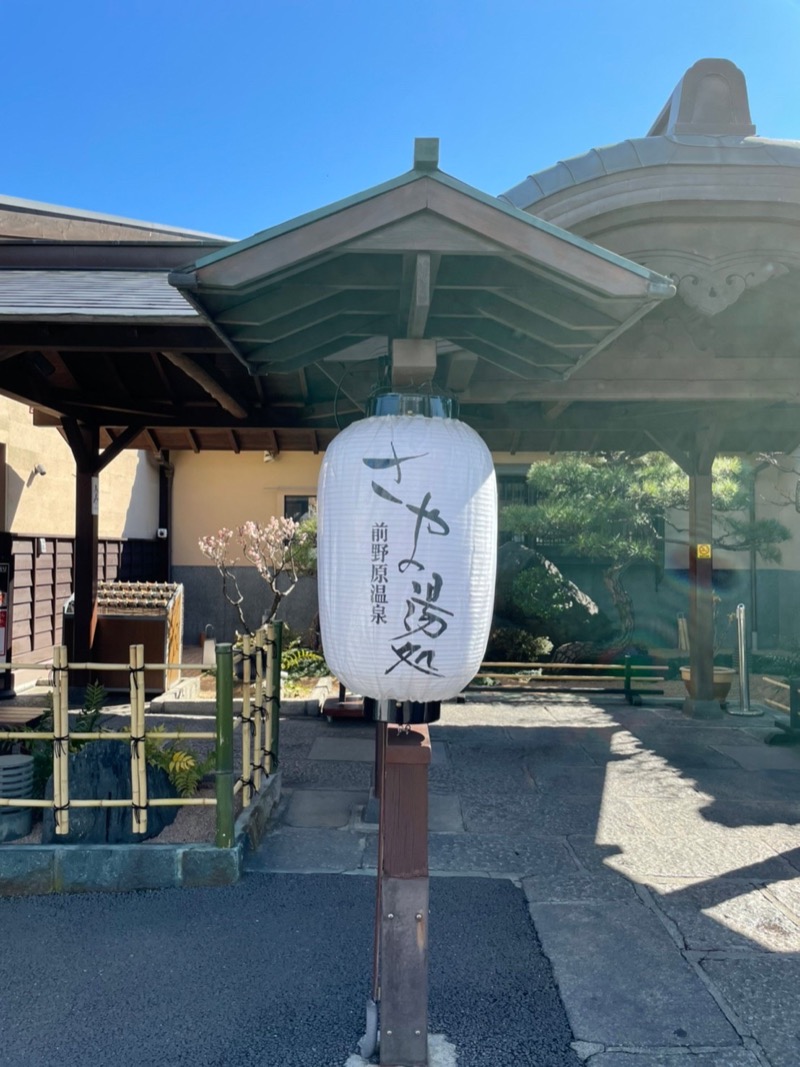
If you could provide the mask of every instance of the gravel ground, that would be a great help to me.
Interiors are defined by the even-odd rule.
[[[0,899],[4,935],[0,969],[0,1066],[5,1067],[183,1067],[343,1067],[363,1032],[371,969],[374,879],[337,875],[253,875],[231,888]],[[545,1067],[580,1067],[566,1016],[520,889],[503,879],[439,878],[431,881],[430,936],[430,1028],[456,1046],[459,1067],[497,1067],[504,1063]]]

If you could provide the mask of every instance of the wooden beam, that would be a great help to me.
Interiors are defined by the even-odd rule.
[[[86,323],[62,322],[4,322],[2,331],[3,341],[8,347],[23,347],[30,351],[39,351],[45,348],[55,348],[61,351],[100,352],[104,355],[116,349],[128,353],[168,349],[186,352],[228,352],[221,340],[204,324],[189,326],[148,323],[133,325],[97,321]]]
[[[114,437],[111,444],[99,455],[97,466],[97,474],[102,470],[127,447],[142,433],[143,426],[139,424],[137,425],[132,425],[124,429],[119,435]]]
[[[429,333],[433,336],[447,338],[458,342],[471,337],[477,337],[534,365],[555,367],[566,373],[574,364],[574,357],[562,350],[554,349],[530,338],[520,332],[488,319],[482,318],[457,319],[453,318],[441,318],[432,315],[429,320]]]
[[[375,255],[345,254],[337,255],[318,265],[304,270],[302,276],[303,285],[320,285],[350,289],[359,288],[399,290],[402,273],[402,254]]]
[[[203,368],[195,361],[180,353],[162,350],[162,355],[192,379],[226,410],[235,417],[242,419],[247,417],[248,413],[246,409],[226,391],[213,375]]]
[[[339,288],[333,286],[296,284],[278,285],[221,312],[215,316],[215,321],[222,326],[255,326],[279,316],[285,316],[314,304],[340,292]]]
[[[475,353],[461,350],[451,353],[445,357],[447,364],[445,380],[445,387],[454,392],[459,393],[466,389],[469,384],[478,362],[478,357]]]
[[[231,339],[237,346],[261,344],[273,344],[343,315],[385,315],[395,312],[397,303],[395,295],[390,292],[365,290],[361,291],[335,291],[327,298],[299,311],[267,320],[259,324],[233,328],[229,331]]]
[[[511,262],[494,257],[460,256],[443,259],[437,279],[437,289],[496,290],[505,298],[512,299],[541,315],[569,329],[607,330],[615,328],[619,321],[580,297],[567,295],[538,273]]]
[[[240,454],[241,450],[241,444],[238,435],[234,429],[229,429],[228,434],[231,444],[231,446],[235,454]]]
[[[347,337],[382,335],[390,331],[393,322],[384,316],[339,314],[333,318],[296,333],[291,336],[247,353],[247,360],[257,364],[261,361],[274,365],[273,369],[279,372],[282,368],[278,365],[295,357],[304,355],[328,343]]]
[[[432,276],[431,255],[427,253],[418,253],[414,258],[414,263],[410,299],[410,304],[406,326],[406,334],[408,338],[423,338],[431,306],[433,281]]]
[[[556,421],[559,417],[570,405],[570,401],[561,401],[548,404],[542,404],[542,416],[545,422],[552,423]]]
[[[766,381],[755,377],[751,380],[699,379],[691,382],[686,376],[673,379],[638,378],[616,379],[585,377],[563,380],[560,375],[541,386],[518,387],[516,383],[502,380],[482,380],[477,392],[464,398],[469,403],[499,403],[528,400],[562,400],[607,403],[642,402],[685,402],[690,399],[697,402],[770,401],[774,404],[800,404],[800,377]]]
[[[297,371],[300,391],[304,403],[308,402],[309,394],[308,381],[305,369],[301,368]]]
[[[321,361],[328,357],[341,355],[341,363],[352,365],[356,363],[361,364],[365,374],[369,373],[369,365],[379,358],[377,354],[373,359],[348,360],[346,354],[366,340],[370,342],[375,341],[376,347],[384,334],[375,335],[370,332],[361,335],[343,335],[293,357],[274,364],[262,356],[262,361],[250,362],[251,372],[269,376],[275,374],[291,374],[300,369],[321,365]],[[382,320],[376,320],[375,325],[383,324],[388,329],[393,321],[388,317]],[[388,339],[386,345],[388,349]]]
[[[162,451],[160,443],[154,430],[150,429],[145,429],[145,435],[151,446],[153,453],[157,455]]]
[[[160,353],[155,352],[150,353],[152,363],[167,398],[174,401],[174,390],[164,367]]]
[[[197,454],[200,452],[200,446],[199,441],[195,432],[192,428],[186,428],[185,433],[186,437],[190,444],[191,450]]]
[[[556,379],[561,383],[561,375],[547,367],[540,367],[480,339],[476,337],[469,337],[462,340],[463,347],[478,355],[487,362],[518,378],[533,382],[544,382]],[[508,399],[514,399],[513,387],[506,381],[503,385],[508,385],[509,391]],[[484,399],[488,399],[489,394],[484,392]],[[478,387],[482,391],[482,385]]]
[[[477,306],[484,316],[552,349],[565,352],[573,358],[592,348],[592,338],[601,341],[600,331],[568,331],[540,316],[523,309],[488,292],[477,300]]]
[[[53,373],[47,376],[47,389],[80,390],[81,385],[59,351],[53,347],[42,349],[41,353],[50,365]]]
[[[349,372],[347,367],[342,368],[338,380],[329,368],[318,362],[317,369],[336,386],[335,399],[340,393],[345,397],[362,413],[365,409],[365,400],[358,398],[344,385]],[[332,404],[334,417],[337,414],[336,403],[336,398]]]

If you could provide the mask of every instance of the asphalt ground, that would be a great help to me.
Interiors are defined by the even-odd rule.
[[[374,878],[357,875],[249,874],[238,886],[226,888],[0,899],[3,945],[0,961],[0,1065],[8,1067],[343,1067],[364,1030],[364,1011],[370,983]],[[572,1037],[547,958],[542,953],[522,890],[507,880],[463,877],[431,879],[429,1000],[431,1033],[442,1033],[457,1049],[459,1067],[498,1067],[502,1064],[577,1067],[580,1062],[570,1047]]]

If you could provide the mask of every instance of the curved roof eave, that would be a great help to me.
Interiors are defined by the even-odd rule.
[[[593,149],[529,176],[525,180],[499,196],[500,200],[526,211],[555,195],[597,179],[614,176],[630,176],[633,172],[664,166],[779,166],[800,167],[800,141],[771,139],[753,136],[676,135],[672,134],[629,139],[617,144]]]

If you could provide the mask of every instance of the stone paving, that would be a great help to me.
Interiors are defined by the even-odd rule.
[[[433,757],[430,772],[430,874],[504,878],[523,888],[535,930],[551,964],[572,1030],[577,1057],[596,1067],[799,1067],[800,1047],[800,749],[764,744],[775,732],[770,716],[697,722],[684,717],[679,706],[652,698],[636,709],[607,696],[517,695],[445,706],[441,722],[431,727]],[[247,864],[250,872],[374,873],[377,857],[374,804],[369,804],[374,728],[366,724],[300,717],[283,720],[281,745],[284,794],[273,829]]]

